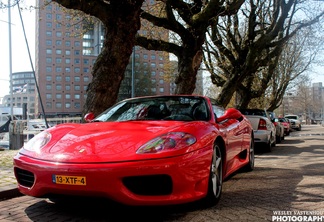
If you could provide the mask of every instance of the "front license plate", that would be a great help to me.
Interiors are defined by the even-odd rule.
[[[86,185],[86,177],[80,176],[76,176],[58,175],[52,175],[52,179],[53,183],[57,184],[74,185]]]

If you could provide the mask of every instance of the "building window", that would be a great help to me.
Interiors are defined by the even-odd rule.
[[[156,55],[154,54],[152,54],[151,57],[152,60],[155,60],[156,59]]]
[[[53,72],[52,71],[52,67],[48,66],[46,68],[46,72],[49,73]]]
[[[52,20],[52,14],[51,13],[47,13],[46,16],[46,18],[50,20],[51,18]]]
[[[50,31],[46,31],[46,36],[48,37],[52,37],[52,32]]]
[[[78,47],[82,45],[81,44],[80,41],[75,41],[74,46]]]
[[[85,82],[89,82],[89,77],[88,76],[84,76],[83,81]]]
[[[75,67],[74,70],[75,73],[80,73],[80,68],[79,67]]]
[[[156,74],[155,70],[154,72],[153,70],[151,73],[151,76],[155,76]]]
[[[66,50],[65,53],[67,55],[71,55],[71,51],[70,50]]]
[[[70,64],[71,60],[70,58],[66,58],[65,61],[66,64]]]
[[[62,50],[60,49],[56,49],[56,53],[57,55],[61,55],[62,54]]]
[[[51,90],[52,89],[52,85],[50,84],[46,84],[46,90]]]
[[[69,102],[65,103],[65,108],[69,109],[70,107],[71,109],[71,104],[72,103]]]
[[[80,50],[75,50],[74,53],[74,55],[80,55]]]
[[[70,73],[70,67],[66,67],[65,70],[66,73]]]
[[[154,68],[156,67],[156,64],[155,63],[151,63],[151,67]]]
[[[66,82],[70,82],[71,78],[70,76],[65,76],[65,80]]]
[[[71,90],[71,86],[69,85],[65,85],[65,89],[66,91],[70,91]]]
[[[80,82],[80,77],[79,76],[75,76],[74,79],[75,82]]]
[[[46,40],[46,45],[48,46],[52,46],[52,40]]]
[[[56,94],[56,99],[61,99],[62,98],[62,94]]]
[[[52,103],[50,102],[46,102],[46,108],[52,108]]]
[[[62,41],[60,40],[56,40],[56,46],[61,46],[62,45]]]
[[[146,54],[144,54],[143,57],[145,60],[148,59],[148,55]]]
[[[74,88],[75,91],[80,91],[81,87],[80,89],[80,85],[75,85]]]
[[[62,85],[61,84],[57,84],[56,86],[56,90],[62,90]]]
[[[62,15],[60,14],[56,14],[56,18],[57,20],[61,20],[62,19]]]
[[[62,58],[56,58],[55,62],[56,60],[56,63],[61,63],[62,62]]]
[[[162,79],[160,79],[159,82],[160,84],[164,84],[164,80]]]
[[[48,75],[46,77],[46,81],[52,81],[52,76]]]
[[[159,90],[161,94],[162,93],[164,92],[164,88],[160,88]]]
[[[71,46],[71,42],[70,41],[66,41],[65,44],[65,46]]]
[[[52,50],[50,49],[46,49],[46,54],[52,54]]]
[[[55,105],[56,108],[62,108],[62,103],[61,102],[57,102]]]
[[[62,32],[58,31],[56,33],[56,37],[62,37]]]
[[[76,64],[80,64],[80,59],[74,59],[74,63]]]
[[[76,99],[80,99],[80,97],[81,99],[80,94],[75,94],[74,98]]]
[[[75,102],[74,104],[74,108],[79,109],[81,106],[79,102]]]
[[[89,59],[84,59],[83,62],[85,64],[89,64]]]
[[[63,76],[57,75],[55,79],[57,81],[61,82],[62,81],[62,77]]]
[[[52,98],[52,94],[46,94],[46,99],[51,99]]]
[[[89,68],[85,67],[84,69],[83,67],[83,72],[86,73],[90,72],[89,71]]]
[[[46,59],[46,63],[52,63],[52,58],[48,57]]]
[[[67,99],[71,99],[71,95],[69,94],[65,94],[65,98]]]
[[[56,67],[56,72],[58,73],[62,72],[62,68],[60,67]]]

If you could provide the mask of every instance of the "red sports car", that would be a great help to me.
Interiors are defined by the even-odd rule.
[[[88,123],[61,124],[50,128],[38,134],[25,145],[14,158],[14,170],[20,192],[24,194],[37,197],[78,196],[104,197],[128,205],[160,205],[177,204],[195,201],[201,199],[212,205],[216,204],[221,195],[223,180],[242,167],[251,171],[254,167],[254,152],[253,131],[249,121],[238,110],[231,108],[225,110],[210,98],[199,96],[176,95],[174,96],[159,96],[135,98],[129,99],[119,102],[95,118],[89,114],[86,119]]]

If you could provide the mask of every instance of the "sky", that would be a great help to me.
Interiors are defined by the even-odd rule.
[[[21,21],[19,13],[17,6],[11,9],[11,28],[12,68],[12,72],[32,71],[32,66],[30,61]],[[9,35],[8,10],[0,10],[0,43],[1,41],[0,51],[0,98],[5,95],[9,94],[10,79],[9,46]],[[24,10],[22,13],[22,17],[25,28],[27,41],[31,55],[32,60],[35,60],[35,11]],[[35,69],[35,64],[33,64],[33,65]]]
[[[17,6],[11,9],[11,24],[12,66],[12,72],[32,71],[32,67],[27,48],[19,13]],[[1,41],[0,52],[0,99],[5,95],[9,94],[10,79],[9,48],[9,35],[8,14],[8,10],[0,10],[0,43]],[[22,13],[22,17],[26,33],[29,48],[33,62],[33,66],[35,69],[35,63],[34,65],[35,57],[35,10],[30,11],[25,9]],[[313,82],[321,82],[324,84],[324,67],[317,67],[310,75]],[[35,2],[30,0],[28,2],[30,3]]]

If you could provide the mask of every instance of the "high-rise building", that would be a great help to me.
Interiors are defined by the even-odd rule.
[[[96,59],[100,52],[103,40],[104,27],[99,22],[94,25],[83,35],[81,31],[83,30],[81,19],[78,22],[68,14],[56,3],[52,3],[44,5],[45,0],[38,0],[39,9],[36,14],[36,60],[35,71],[37,80],[39,84],[40,95],[45,110],[46,116],[75,116],[80,115],[86,100],[86,92],[88,85],[92,79],[91,72]],[[135,46],[134,60],[132,60],[135,64],[129,66],[125,74],[124,87],[120,92],[120,99],[132,97],[130,85],[132,72],[130,67],[136,67],[141,64],[145,67],[149,67],[152,84],[149,90],[155,94],[170,94],[170,82],[164,80],[164,62],[169,59],[165,53],[145,50]],[[39,96],[36,94],[36,112],[41,113],[41,106]],[[138,82],[135,75],[135,83]]]

